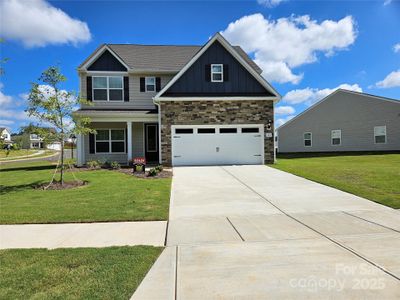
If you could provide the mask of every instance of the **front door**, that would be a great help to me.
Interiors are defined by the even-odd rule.
[[[158,124],[154,123],[152,124],[145,124],[145,153],[146,161],[151,163],[151,162],[155,163],[154,162],[158,163],[159,161],[158,139]]]

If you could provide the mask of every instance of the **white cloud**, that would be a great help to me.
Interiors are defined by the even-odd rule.
[[[278,5],[282,2],[287,1],[288,0],[257,0],[257,2],[261,5],[268,7],[274,7]]]
[[[383,88],[389,88],[396,87],[400,87],[400,69],[392,72],[386,76],[383,80],[376,83],[376,87]]]
[[[283,97],[283,101],[291,104],[295,104],[304,103],[307,105],[311,105],[325,97],[333,92],[338,89],[344,89],[352,91],[362,92],[362,88],[357,84],[349,85],[351,84],[342,84],[334,88],[330,89],[330,88],[321,89],[313,88],[298,89],[290,91]]]
[[[6,120],[0,119],[0,126],[3,127],[7,127],[4,125],[10,125],[16,123],[12,120]]]
[[[50,44],[76,44],[90,41],[91,34],[86,23],[76,19],[72,18],[60,9],[53,6],[44,0],[2,0],[0,3],[0,9],[2,12],[2,24],[7,26],[1,26],[0,30],[2,37],[21,41],[27,47],[41,47]]]
[[[400,53],[400,43],[398,43],[393,46],[393,51],[396,53]]]
[[[2,90],[3,90],[4,85],[0,82],[0,107],[1,107],[11,104],[12,100],[12,97],[4,94]]]
[[[288,116],[283,118],[278,118],[275,123],[276,123],[275,126],[277,128],[284,124],[288,121],[292,119],[293,117],[294,119],[294,115],[290,115],[292,116]]]
[[[389,5],[392,1],[393,0],[384,0],[384,6]]]
[[[325,20],[319,23],[315,20],[313,20],[307,15],[297,17],[293,16],[276,20],[266,19],[261,13],[245,16],[229,24],[227,28],[221,32],[231,43],[241,45],[247,53],[254,54],[255,62],[261,66],[264,70],[263,76],[268,80],[282,83],[289,82],[296,84],[302,79],[302,74],[294,74],[292,69],[303,65],[317,61],[317,53],[323,53],[327,56],[331,56],[337,51],[343,50],[355,42],[357,33],[355,27],[355,22],[351,16],[347,16],[337,21]]]
[[[295,113],[295,109],[291,106],[279,106],[275,108],[275,114],[278,115],[286,115],[293,114]]]

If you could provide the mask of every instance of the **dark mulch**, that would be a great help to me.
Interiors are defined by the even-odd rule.
[[[36,186],[37,189],[56,190],[61,190],[75,188],[87,185],[88,183],[88,181],[84,181],[76,180],[78,181],[74,181],[64,182],[62,186],[59,181],[54,181],[49,187],[48,183],[43,184]]]
[[[125,174],[134,176],[140,178],[148,179],[167,178],[171,178],[173,174],[172,175],[172,171],[168,171],[164,170],[156,174],[158,175],[154,176],[148,176],[148,172],[142,173],[144,172],[137,172],[133,173],[132,170],[132,168],[122,168],[118,170],[115,170]]]

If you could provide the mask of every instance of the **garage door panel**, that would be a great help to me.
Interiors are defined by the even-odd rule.
[[[258,125],[252,125],[252,128],[256,127],[259,128],[259,133],[255,132],[241,133],[241,126],[235,126],[230,128],[237,128],[237,133],[220,133],[219,129],[230,125],[218,126],[196,126],[190,127],[186,126],[185,128],[193,128],[192,134],[175,134],[174,129],[180,129],[180,126],[172,126],[172,159],[173,165],[212,165],[235,164],[262,164],[263,156],[263,143],[262,124]],[[197,132],[204,132],[206,128],[215,128],[215,134]]]

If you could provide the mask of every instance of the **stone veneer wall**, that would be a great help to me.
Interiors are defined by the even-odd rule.
[[[264,124],[264,134],[265,163],[274,163],[274,135],[273,112],[273,101],[265,100],[243,100],[227,101],[161,101],[161,151],[162,163],[165,165],[171,165],[172,161],[171,152],[171,125],[198,125],[209,124],[213,125],[232,124]],[[267,130],[266,126],[269,120],[271,120],[271,129]],[[272,137],[266,139],[265,134],[268,132],[272,133]]]

